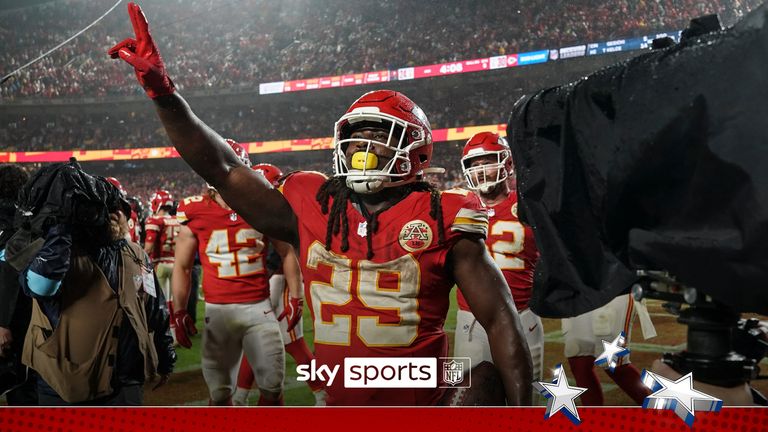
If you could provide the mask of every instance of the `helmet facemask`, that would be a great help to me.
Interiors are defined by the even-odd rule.
[[[500,151],[486,151],[474,153],[470,153],[461,159],[462,168],[467,187],[471,190],[486,194],[490,192],[497,185],[507,180],[510,174],[508,167],[510,158],[510,154],[508,150],[502,150]],[[491,155],[495,156],[496,162],[486,163],[472,166],[472,161],[477,158]]]
[[[377,193],[385,187],[394,187],[409,183],[415,179],[410,158],[410,152],[426,143],[425,138],[426,134],[421,126],[371,108],[360,108],[352,112],[346,114],[335,124],[334,143],[334,177],[345,177],[347,186],[356,193],[367,194]],[[361,138],[350,138],[353,132],[363,128],[377,128],[388,132],[387,142]],[[392,154],[392,158],[380,169],[378,159],[382,151]],[[349,145],[359,146],[359,150],[353,155],[351,163],[347,159],[347,150]],[[373,151],[378,147],[380,151]]]

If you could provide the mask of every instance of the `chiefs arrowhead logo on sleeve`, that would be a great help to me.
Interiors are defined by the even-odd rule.
[[[404,225],[400,232],[399,241],[402,248],[410,252],[416,252],[428,248],[432,242],[433,236],[432,230],[428,224],[421,220],[413,220]]]

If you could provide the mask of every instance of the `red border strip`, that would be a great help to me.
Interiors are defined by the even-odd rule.
[[[514,430],[543,432],[550,431],[691,431],[673,412],[638,408],[578,408],[582,423],[577,427],[564,416],[557,414],[548,420],[544,419],[544,408],[262,408],[197,408],[182,407],[174,408],[0,408],[0,431],[32,432],[95,431],[135,432],[144,430],[170,432],[197,432],[255,430],[282,430],[321,431],[358,430],[368,432],[390,432],[402,430],[436,431],[440,432],[474,430],[489,432]],[[750,431],[763,430],[768,420],[768,408],[725,408],[718,412],[696,413],[695,431]]]

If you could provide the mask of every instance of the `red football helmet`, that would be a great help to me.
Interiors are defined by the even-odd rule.
[[[513,172],[511,153],[507,140],[496,133],[488,132],[481,132],[474,135],[468,140],[463,149],[461,163],[462,169],[468,188],[472,190],[487,193],[496,185],[506,180]],[[486,159],[485,163],[472,165],[473,160],[480,157]]]
[[[345,177],[347,186],[358,193],[376,193],[384,187],[399,186],[413,181],[430,164],[433,148],[431,127],[425,114],[414,102],[399,92],[388,90],[377,90],[365,94],[352,104],[345,114],[336,123],[334,129],[334,177]],[[387,142],[367,139],[350,138],[354,130],[366,127],[375,127],[389,132]],[[380,170],[377,165],[369,168],[369,161],[376,161],[371,152],[374,146],[382,146],[394,151],[394,156]],[[348,145],[361,142],[366,144],[365,151],[360,151],[358,166],[348,167],[346,152]]]
[[[283,175],[282,171],[276,166],[271,164],[265,163],[260,163],[252,167],[254,171],[258,172],[264,176],[266,180],[270,183],[275,187],[279,187],[279,180]]]
[[[248,153],[243,146],[232,139],[228,138],[224,140],[230,145],[233,150],[240,161],[244,163],[246,166],[251,167],[252,164],[249,158],[249,154]]]
[[[126,191],[118,180],[114,177],[108,177],[104,179],[111,184],[116,187],[123,196],[123,197],[127,196],[127,192]]]
[[[160,189],[156,191],[152,198],[150,202],[150,209],[152,214],[156,214],[162,206],[173,206],[174,202],[171,194],[169,191]]]

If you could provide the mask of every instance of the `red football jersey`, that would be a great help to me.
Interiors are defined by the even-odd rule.
[[[155,246],[151,257],[154,262],[173,263],[175,259],[175,239],[178,234],[180,229],[180,225],[176,217],[168,215],[163,216],[155,216],[147,218],[145,225],[146,236],[145,243],[154,244]]]
[[[140,228],[138,218],[138,216],[136,212],[132,210],[130,216],[128,220],[128,224],[130,239],[132,242],[137,243],[140,241]]]
[[[459,238],[468,233],[485,236],[487,229],[487,214],[475,196],[442,193],[442,203],[445,243],[438,244],[438,224],[430,215],[430,196],[428,192],[414,192],[396,204],[378,215],[378,232],[372,234],[373,259],[367,260],[366,220],[354,204],[347,205],[349,251],[341,252],[341,233],[334,235],[330,252],[325,248],[326,228],[329,216],[322,213],[320,205],[314,197],[326,178],[319,173],[297,172],[288,177],[282,187],[283,193],[298,216],[300,239],[300,254],[306,294],[313,317],[315,336],[315,353],[318,364],[339,365],[339,372],[332,386],[328,387],[328,403],[334,405],[435,405],[442,394],[442,389],[387,388],[344,388],[344,357],[442,357],[448,354],[447,338],[443,327],[449,304],[449,294],[455,282],[445,265],[448,253]]]
[[[486,245],[492,257],[502,272],[509,286],[518,312],[527,309],[531,294],[535,267],[539,254],[535,243],[532,229],[520,222],[517,216],[517,194],[513,191],[504,201],[488,209],[489,223],[489,233],[486,239]],[[462,294],[459,290],[457,296],[459,308],[466,311],[470,310]]]
[[[178,209],[177,216],[179,223],[187,225],[198,239],[198,250],[202,266],[203,276],[202,286],[206,302],[217,304],[247,303],[259,301],[269,298],[269,288],[266,265],[266,253],[267,239],[259,232],[254,229],[232,210],[227,210],[207,196],[195,196],[184,199]]]

